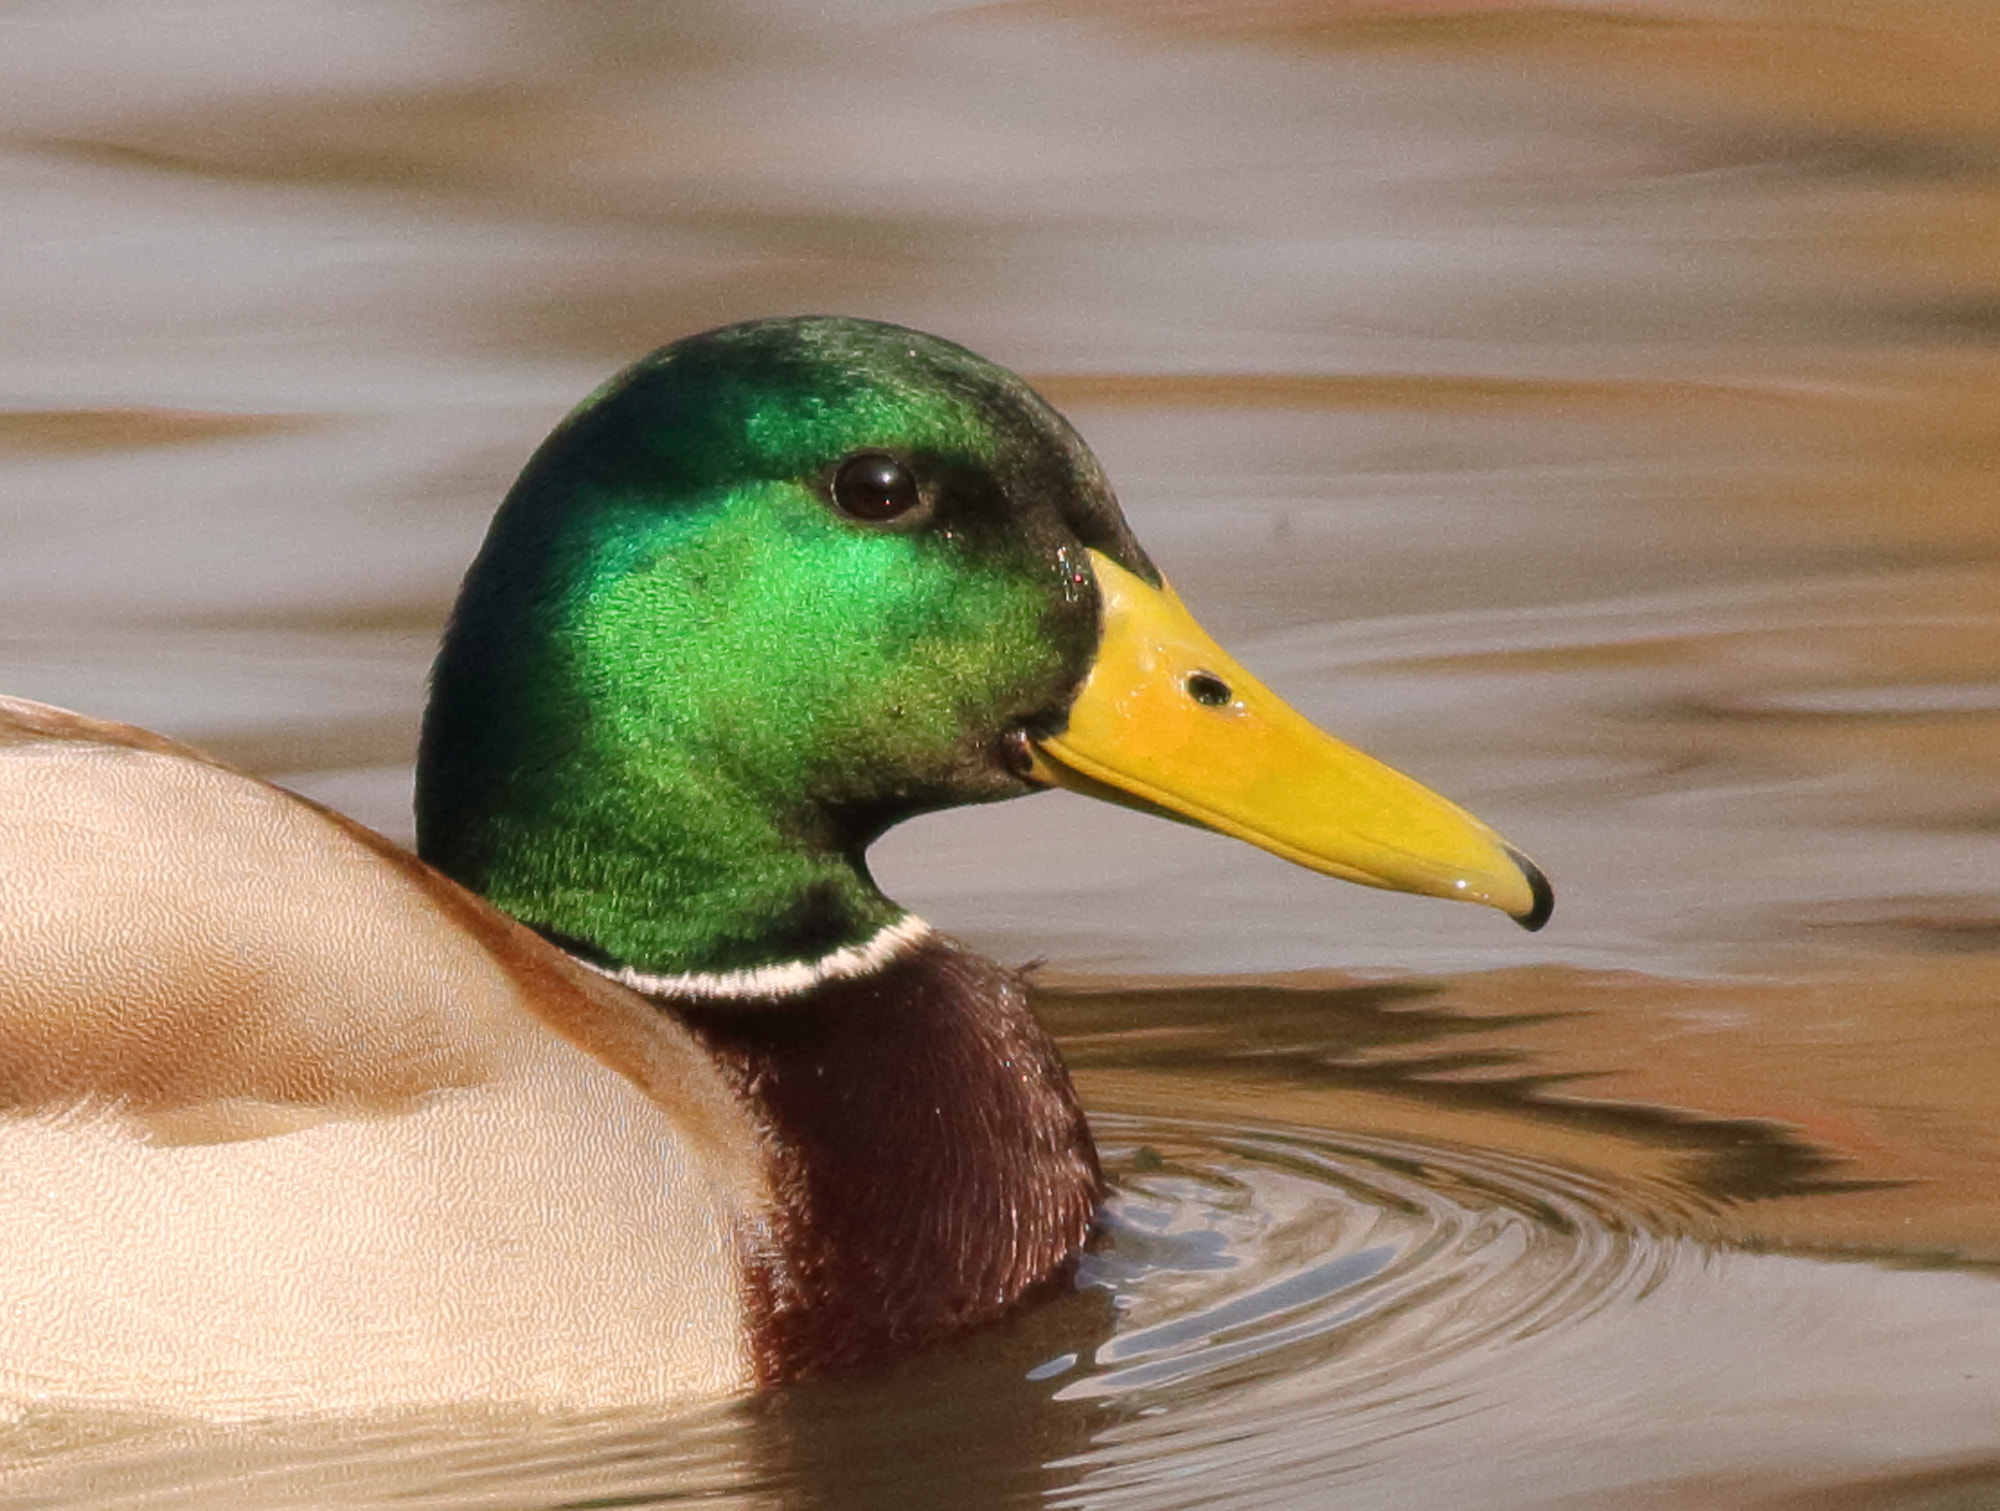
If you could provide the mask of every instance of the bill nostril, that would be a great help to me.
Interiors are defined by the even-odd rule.
[[[1223,707],[1233,701],[1233,691],[1225,681],[1209,672],[1197,671],[1187,677],[1184,684],[1186,691],[1195,702],[1207,707]]]

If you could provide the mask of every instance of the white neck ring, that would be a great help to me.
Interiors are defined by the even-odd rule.
[[[831,981],[853,979],[874,974],[931,935],[931,927],[915,914],[906,914],[861,943],[840,948],[818,958],[716,973],[648,974],[628,966],[615,968],[579,960],[601,975],[648,996],[714,999],[768,999],[801,995]]]

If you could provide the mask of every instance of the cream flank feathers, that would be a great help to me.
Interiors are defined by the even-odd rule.
[[[585,1407],[713,1394],[752,1384],[741,1258],[769,1232],[771,1202],[758,1130],[687,1032],[356,825],[144,732],[0,698],[0,737],[11,779],[0,785],[1,1088],[11,1115],[0,1121],[0,1402],[119,1407],[223,1418],[482,1400]]]

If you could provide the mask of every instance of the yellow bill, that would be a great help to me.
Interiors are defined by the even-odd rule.
[[[1156,588],[1094,550],[1090,554],[1102,600],[1103,626],[1099,653],[1060,734],[1032,741],[1032,774],[1041,781],[1176,817],[1239,838],[1316,871],[1375,887],[1477,902],[1500,908],[1531,930],[1543,926],[1553,907],[1553,891],[1537,867],[1476,818],[1412,780],[1318,730],[1237,664],[1195,621],[1170,588]]]

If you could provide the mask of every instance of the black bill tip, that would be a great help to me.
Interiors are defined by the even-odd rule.
[[[1517,865],[1529,883],[1534,904],[1525,914],[1515,915],[1515,921],[1530,932],[1540,930],[1549,920],[1552,914],[1555,900],[1552,887],[1545,875],[1533,861],[1511,846],[1505,846],[1506,852]]]

